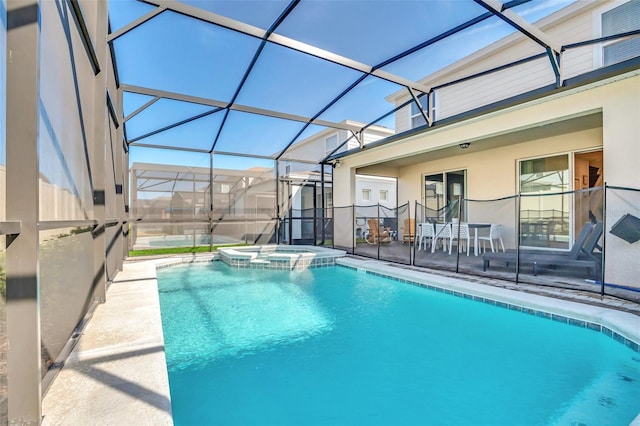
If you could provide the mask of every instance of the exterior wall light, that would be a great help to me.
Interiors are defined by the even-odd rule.
[[[465,142],[465,143],[458,144],[460,145],[458,146],[462,149],[466,149],[470,147],[470,143]]]

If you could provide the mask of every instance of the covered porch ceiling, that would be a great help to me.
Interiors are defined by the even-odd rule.
[[[602,113],[598,111],[575,117],[567,118],[552,122],[539,123],[532,127],[518,129],[511,132],[496,134],[476,139],[455,142],[448,146],[428,151],[419,152],[408,156],[383,160],[374,164],[357,168],[355,173],[370,175],[387,175],[390,169],[400,169],[404,167],[451,157],[469,153],[473,153],[551,137],[589,129],[602,128]],[[461,143],[469,143],[467,148],[460,148]]]

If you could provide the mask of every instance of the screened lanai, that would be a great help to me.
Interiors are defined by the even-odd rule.
[[[535,0],[501,1],[362,1],[348,2],[314,1],[113,1],[109,8],[110,33],[107,38],[116,70],[118,107],[122,109],[123,137],[130,161],[188,167],[211,168],[212,179],[218,168],[240,171],[254,169],[271,170],[273,187],[263,189],[260,212],[271,216],[272,223],[253,235],[263,241],[280,242],[278,229],[283,220],[300,221],[313,215],[303,210],[314,208],[314,218],[323,222],[331,214],[332,166],[340,155],[364,149],[368,143],[398,140],[405,135],[451,122],[474,111],[487,110],[504,101],[520,102],[540,92],[561,88],[584,71],[574,63],[595,45],[610,44],[607,51],[618,60],[630,58],[629,48],[636,45],[639,28],[632,22],[604,27],[602,37],[545,30],[550,24],[584,7],[580,2]],[[519,45],[517,51],[488,65],[473,65],[439,79],[436,85],[429,78],[454,63],[498,49],[507,42]],[[474,102],[459,108],[446,103],[448,91],[463,89]],[[149,219],[132,183],[131,209],[137,224]],[[208,187],[210,203],[198,219],[210,221],[216,209],[213,180]],[[292,202],[307,184],[314,186],[312,201]],[[390,130],[388,136],[372,138],[366,133],[375,126]],[[242,241],[240,230],[248,225],[230,218],[240,229],[221,226]],[[164,216],[161,220],[184,221],[185,216]],[[326,134],[335,134],[338,142],[327,145]],[[410,109],[410,125],[398,118]],[[312,240],[325,241],[316,233]],[[511,90],[496,90],[506,84]]]
[[[506,69],[511,76],[535,66],[547,74],[546,83],[560,86],[569,75],[562,68],[561,57],[571,55],[574,50],[603,40],[579,39],[546,35],[535,23],[571,5],[572,1],[528,1],[500,2],[487,1],[408,1],[392,2],[256,1],[112,2],[109,11],[111,34],[107,36],[116,62],[126,140],[132,157],[155,155],[141,148],[159,148],[207,154],[248,156],[261,159],[302,161],[316,164],[325,162],[347,142],[343,139],[334,150],[315,152],[296,150],[297,145],[326,129],[344,130],[363,146],[362,133],[375,124],[395,130],[394,111],[412,104],[427,126],[440,120],[435,114],[439,91],[454,84]],[[421,79],[506,37],[522,39],[521,55],[487,69],[470,69],[466,75],[457,75],[436,87],[421,83]],[[406,93],[408,100],[397,106],[386,98],[399,91]],[[625,42],[631,36],[623,30]],[[522,92],[532,89],[523,85]]]
[[[0,0],[0,254],[0,422],[40,423],[42,395],[55,378],[96,306],[105,300],[107,291],[132,250],[236,244],[310,244],[334,246],[355,254],[405,265],[518,280],[518,270],[494,266],[483,272],[482,256],[442,256],[440,260],[417,248],[418,224],[440,214],[448,220],[481,205],[486,214],[502,211],[512,221],[505,234],[517,249],[521,236],[519,170],[543,187],[549,171],[537,155],[565,155],[553,172],[565,172],[561,194],[542,194],[560,201],[549,207],[530,193],[527,221],[540,221],[553,241],[568,251],[584,220],[604,220],[608,270],[637,276],[633,220],[640,217],[637,186],[637,84],[640,67],[640,1],[482,0],[251,1],[183,0]],[[527,142],[538,148],[476,177],[462,173],[452,160],[471,153],[487,162],[498,157],[492,149],[519,151]],[[424,194],[441,183],[436,176],[458,178],[474,193],[502,199],[491,205],[460,192],[456,204],[442,192],[430,191],[447,206],[433,210]],[[355,194],[361,174],[396,179],[394,195],[376,186],[360,190],[370,198],[357,206]],[[588,278],[597,294],[604,288],[603,276],[555,276],[551,267],[540,284],[569,287]],[[607,162],[612,186],[602,205],[592,209],[591,195],[605,188],[594,161]],[[387,229],[392,240],[386,245],[368,243],[370,219]],[[607,294],[632,298],[638,291],[612,286]],[[631,215],[631,229],[609,233],[615,223]],[[567,200],[583,203],[570,214],[554,206]],[[582,160],[587,178],[568,173]],[[508,179],[512,187],[502,194],[492,190]],[[558,220],[551,227],[543,210]],[[521,125],[521,116],[540,118]],[[526,237],[540,243],[537,230]],[[555,152],[568,139],[566,152]]]

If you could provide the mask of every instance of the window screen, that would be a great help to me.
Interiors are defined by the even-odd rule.
[[[624,4],[608,11],[602,14],[602,35],[605,36],[613,35],[640,29],[640,0],[632,0]],[[603,49],[603,65],[607,66],[640,55],[640,37],[634,37],[606,45]]]

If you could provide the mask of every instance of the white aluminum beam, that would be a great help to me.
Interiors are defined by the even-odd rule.
[[[306,123],[310,122],[317,125],[345,130],[360,130],[360,126],[346,123],[339,123],[316,119],[312,120],[308,117],[285,113],[259,108],[236,104],[230,106],[227,102],[220,101],[207,98],[198,97],[154,89],[131,85],[122,84],[121,89],[128,92],[148,95],[156,97],[176,100],[223,108],[238,111],[266,116]]]
[[[429,92],[430,88],[424,85],[387,72],[380,70],[373,71],[373,66],[362,63],[278,34],[272,33],[266,40],[285,47],[293,49],[364,73],[371,74],[375,76],[403,86],[410,87],[415,90],[425,93]],[[162,7],[169,10],[245,34],[262,39],[266,34],[266,30],[261,29],[241,22],[176,1],[170,0],[143,0],[147,3]]]
[[[151,4],[188,16],[245,34],[262,39],[266,34],[266,30],[220,15],[174,0],[144,0],[145,3]]]
[[[363,149],[364,147],[364,140],[361,133],[353,131],[351,131],[352,134],[354,139],[358,142],[360,148]],[[346,142],[349,140],[345,141]]]
[[[215,155],[237,156],[241,157],[252,158],[268,160],[275,160],[274,156],[263,155],[257,154],[242,153],[223,151],[214,150],[213,152],[214,156],[214,161],[215,159]]]
[[[312,122],[310,123],[326,127],[330,127],[345,130],[359,130],[360,126],[348,124],[349,123],[339,123],[316,119],[312,120],[308,117],[285,113],[259,108],[236,104],[229,107],[229,110],[238,111],[260,115],[305,123]]]
[[[120,86],[123,91],[147,95],[162,98],[172,99],[182,101],[211,106],[222,108],[228,108],[228,102],[219,101],[205,98],[187,95],[166,91],[139,86],[124,84]]]
[[[128,116],[124,118],[123,122],[126,122],[156,102],[162,98],[156,96],[133,112]]]
[[[194,148],[182,147],[177,147],[161,145],[157,145],[134,142],[130,144],[130,147],[139,147],[159,149],[166,149],[171,150],[186,151],[199,153],[208,154],[210,151],[206,150]]]
[[[432,125],[432,121],[429,115],[431,115],[429,113],[425,112],[419,100],[412,89],[411,88],[407,88],[409,92],[409,93],[419,110],[426,123],[430,126]],[[430,96],[428,93],[426,96]]]
[[[375,76],[386,80],[426,94],[431,91],[431,87],[427,86],[423,84],[406,79],[395,75],[385,71],[381,69],[377,69],[370,74]]]
[[[560,54],[562,45],[532,24],[525,20],[515,12],[510,9],[503,10],[504,6],[502,2],[498,0],[476,0],[476,2],[484,6],[495,14],[504,18],[508,23],[543,47],[552,49],[555,53]]]
[[[373,70],[373,66],[361,63],[356,61],[313,46],[281,35],[273,33],[269,36],[268,41],[302,52],[354,70],[373,75],[379,78],[404,86],[410,87],[421,92],[428,93],[430,89],[429,87],[382,70]]]
[[[121,36],[132,30],[166,10],[166,7],[159,7],[154,10],[133,21],[125,26],[114,32],[107,35],[107,42],[109,43]]]

